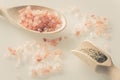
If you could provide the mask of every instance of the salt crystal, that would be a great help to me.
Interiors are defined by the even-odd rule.
[[[106,18],[102,16],[98,16],[94,14],[86,14],[83,16],[83,20],[82,21],[81,26],[77,25],[78,26],[76,30],[75,29],[75,34],[76,36],[83,35],[82,33],[86,34],[90,34],[91,37],[96,37],[96,35],[99,36],[104,36],[104,38],[110,38],[110,36],[108,32],[109,27],[108,29],[108,23],[107,18]],[[76,24],[75,27],[76,29]]]
[[[18,68],[18,69],[23,66],[24,63],[24,65],[28,64],[28,67],[32,67],[30,68],[30,72],[31,76],[36,77],[42,77],[50,74],[53,73],[53,71],[54,73],[59,72],[60,71],[59,67],[63,65],[61,64],[62,62],[61,58],[62,52],[60,49],[53,49],[48,46],[48,45],[50,45],[43,42],[37,41],[30,41],[28,42],[23,45],[19,47],[16,47],[14,50],[16,51],[16,55],[15,57],[17,62],[16,63],[16,68]],[[54,40],[60,41],[63,39],[60,37],[58,38],[57,38]],[[56,70],[55,72],[54,71],[53,68],[54,66]],[[53,65],[55,64],[60,64],[58,65]],[[32,49],[32,51],[30,50],[28,49]],[[10,50],[12,49],[11,47]],[[55,48],[54,46],[53,48]]]
[[[57,13],[49,12],[46,10],[34,10],[30,8],[32,7],[29,6],[25,8],[24,7],[24,11],[23,8],[21,12],[21,10],[19,11],[20,15],[19,13],[20,17],[20,24],[24,26],[23,27],[27,28],[28,29],[40,32],[44,32],[44,31],[48,32],[56,30],[58,27],[59,24],[59,28],[62,23],[60,18],[59,18]],[[47,29],[44,29],[45,28]]]

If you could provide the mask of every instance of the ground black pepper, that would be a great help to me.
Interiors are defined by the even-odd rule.
[[[102,63],[106,61],[107,59],[107,58],[101,51],[90,48],[91,49],[85,48],[87,49],[81,49],[82,52],[86,53],[95,60],[100,63]]]

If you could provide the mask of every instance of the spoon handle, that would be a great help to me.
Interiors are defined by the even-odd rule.
[[[0,10],[0,15],[2,15],[2,10]]]
[[[2,10],[0,8],[0,16],[4,15],[2,14]]]
[[[112,66],[111,68],[110,66],[110,72],[109,73],[112,80],[120,80],[120,68],[119,70],[116,66]]]

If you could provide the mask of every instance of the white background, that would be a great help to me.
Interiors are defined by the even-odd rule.
[[[71,28],[74,23],[74,20],[66,14],[63,14],[66,16],[68,24],[67,28],[62,32],[56,34],[48,35],[43,35],[33,34],[29,32],[27,32],[21,29],[17,28],[13,25],[9,23],[5,20],[4,19],[0,19],[0,80],[19,80],[17,77],[21,78],[20,80],[33,80],[27,75],[27,72],[25,68],[23,68],[18,71],[15,68],[15,61],[7,60],[3,58],[3,55],[7,53],[8,53],[7,48],[9,46],[15,46],[25,42],[25,41],[33,39],[39,39],[43,37],[56,37],[62,35],[71,35],[67,41],[63,41],[58,47],[62,48],[64,51],[65,56],[64,63],[64,71],[60,74],[44,79],[47,80],[107,80],[107,78],[105,75],[94,73],[94,71],[89,68],[75,56],[72,53],[71,55],[71,50],[77,47],[82,40],[83,42],[83,39],[79,39],[74,37],[73,36],[71,33]],[[110,42],[111,46],[111,52],[108,54],[111,56],[114,63],[116,65],[119,67],[120,67],[120,41],[120,27],[120,1],[118,0],[0,0],[0,7],[9,7],[21,5],[26,4],[33,4],[46,6],[54,9],[59,10],[62,8],[64,8],[72,6],[79,6],[79,7],[81,10],[81,12],[93,12],[99,15],[103,15],[107,17],[108,18],[110,22],[110,26],[112,27],[112,38]],[[93,41],[102,48],[103,44],[104,44],[104,40],[95,40],[97,41]]]

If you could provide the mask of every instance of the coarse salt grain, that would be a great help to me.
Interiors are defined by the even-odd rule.
[[[20,10],[19,9],[20,20],[20,24],[24,27],[30,30],[41,32],[47,32],[54,31],[59,28],[62,23],[60,18],[53,12],[49,12],[48,10],[35,10],[30,8],[32,7],[29,6],[25,8],[24,8]]]
[[[9,52],[13,55],[16,55],[16,50],[12,48],[8,47]]]
[[[81,13],[79,7],[75,6],[74,6],[72,7],[71,7],[68,9],[70,13],[72,13],[75,17],[80,18],[81,17]]]
[[[62,37],[58,37],[58,38],[51,39],[45,38],[43,38],[43,41],[48,43],[53,46],[57,46],[59,43],[60,42],[61,42],[63,38]]]
[[[105,38],[110,38],[110,35],[108,29],[109,31],[108,22],[107,18],[102,16],[98,16],[94,14],[87,14],[83,16],[83,20],[81,24],[80,22],[81,26],[78,27],[78,25],[76,30],[75,28],[75,35],[78,36],[82,34],[80,33],[95,33],[97,37],[98,36],[101,36]],[[83,28],[81,28],[82,25]],[[76,25],[75,26],[76,28]]]
[[[74,32],[77,37],[81,36],[85,33],[85,29],[82,25],[78,24],[76,24],[75,27],[75,31]]]
[[[28,67],[33,67],[31,68],[33,69],[29,68],[31,69],[29,70],[31,74],[31,76],[38,77],[42,77],[50,74],[53,73],[59,72],[62,68],[62,58],[61,60],[62,53],[61,49],[56,49],[56,48],[49,45],[44,42],[36,41],[32,41],[28,42],[21,46],[14,48],[14,49],[10,47],[8,49],[11,54],[12,55],[16,57],[17,61],[17,67],[20,67],[21,62],[22,63],[26,63],[24,64],[28,63]],[[59,41],[61,41],[61,38],[58,38]]]

